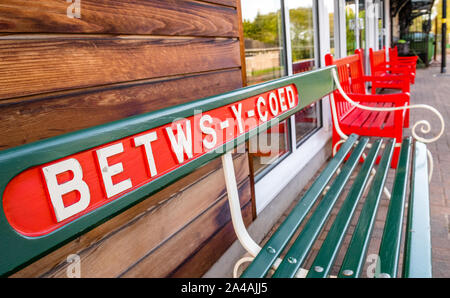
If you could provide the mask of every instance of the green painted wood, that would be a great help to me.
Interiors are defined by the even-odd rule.
[[[351,187],[348,194],[337,215],[335,220],[326,237],[307,275],[308,278],[322,278],[327,276],[332,266],[344,238],[346,231],[349,226],[355,210],[358,203],[363,194],[370,176],[371,172],[383,140],[379,139],[372,144],[372,147]]]
[[[374,277],[397,277],[399,259],[402,234],[402,225],[405,206],[407,186],[410,164],[411,142],[411,137],[403,139],[401,149],[392,192],[388,212],[386,216],[385,225],[379,251],[380,273],[376,273]],[[427,183],[426,179],[423,183]]]
[[[348,140],[342,145],[340,149],[305,194],[273,235],[264,246],[251,264],[246,269],[241,276],[247,278],[264,277],[280,254],[304,219],[306,215],[319,197],[330,180],[353,146],[357,139],[355,134],[349,136]]]
[[[412,166],[412,170],[410,192],[408,207],[408,214],[403,267],[403,277],[412,278],[428,278],[432,277],[432,268],[431,247],[429,194],[428,183],[424,183],[428,180],[427,149],[424,143],[415,142]]]
[[[304,261],[315,240],[319,234],[339,196],[344,188],[349,178],[359,161],[364,149],[368,142],[368,137],[364,137],[359,140],[358,144],[343,167],[341,171],[333,182],[330,188],[326,194],[322,199],[290,249],[289,249],[280,265],[272,276],[276,278],[290,277],[294,277],[296,273]]]
[[[367,195],[356,226],[339,272],[338,277],[344,278],[359,277],[364,266],[366,253],[368,248],[373,227],[376,217],[377,210],[388,172],[394,149],[395,140],[391,139],[386,143],[385,148],[369,191]]]
[[[2,203],[0,209],[0,233],[1,237],[0,246],[0,276],[8,275],[22,268],[35,260],[129,208],[154,193],[191,172],[202,165],[244,142],[253,136],[281,121],[333,91],[335,87],[331,72],[332,66],[243,88],[237,90],[148,113],[32,143],[6,150],[0,152],[0,197],[2,197],[6,186],[13,177],[28,168],[49,162],[116,140],[164,125],[176,119],[189,117],[200,112],[204,112],[291,84],[295,84],[299,93],[299,105],[273,121],[246,133],[217,149],[209,152],[171,172],[91,212],[44,236],[32,238],[20,235],[11,228],[5,216]]]

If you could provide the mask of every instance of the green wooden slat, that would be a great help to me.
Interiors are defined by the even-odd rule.
[[[272,276],[277,278],[284,277],[294,277],[296,273],[302,264],[324,224],[340,194],[344,188],[351,174],[358,163],[365,147],[368,142],[368,137],[360,138],[360,141],[343,167],[341,171],[332,184],[326,195],[322,199],[308,221],[298,237],[289,250],[278,268]]]
[[[419,278],[432,277],[431,245],[429,195],[428,182],[427,149],[425,144],[419,142],[415,142],[412,169],[410,192],[410,196],[408,206],[408,212],[407,229],[405,241],[405,249],[403,267],[403,277],[414,278]]]
[[[290,239],[302,222],[308,212],[322,192],[351,149],[358,137],[354,134],[349,136],[348,140],[342,145],[340,149],[319,176],[313,184],[304,195],[296,206],[261,250],[254,260],[243,273],[240,277],[264,277],[267,273]]]
[[[372,144],[372,147],[368,155],[365,159],[364,163],[354,182],[331,227],[307,275],[308,278],[318,278],[327,276],[332,266],[344,238],[347,229],[350,223],[357,205],[364,191],[374,164],[383,140],[379,139]]]
[[[376,273],[375,277],[397,277],[402,231],[402,226],[406,196],[408,178],[410,162],[411,144],[411,138],[405,138],[402,143],[401,151],[397,168],[392,192],[388,212],[386,218],[385,225],[379,251],[380,273]],[[423,183],[427,183],[426,179]]]
[[[359,277],[365,261],[365,257],[369,244],[373,226],[375,221],[377,211],[379,203],[386,179],[393,152],[395,141],[392,139],[387,142],[376,173],[373,180],[372,185],[368,193],[363,207],[360,214],[357,224],[339,272],[338,277],[348,278],[351,277]]]
[[[0,204],[0,276],[8,275],[18,270],[104,222],[131,207],[170,184],[187,175],[199,167],[246,141],[253,136],[287,118],[333,91],[335,87],[331,72],[332,66],[278,79],[272,81],[193,101],[183,104],[143,114],[36,142],[5,150],[0,151],[0,197],[3,197],[8,182],[24,170],[66,157],[73,154],[133,135],[170,123],[176,119],[189,117],[202,112],[206,112],[272,90],[291,84],[295,85],[299,94],[299,105],[276,118],[277,121],[271,121],[256,129],[249,131],[232,141],[185,164],[168,174],[162,176],[130,192],[42,237],[28,237],[18,234],[9,224],[3,209],[3,204]]]

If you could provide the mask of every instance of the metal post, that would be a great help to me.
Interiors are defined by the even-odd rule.
[[[442,57],[441,62],[441,73],[446,73],[446,33],[447,29],[446,22],[446,16],[447,4],[446,0],[443,0],[442,13],[442,42],[441,46],[442,48],[441,53]]]
[[[438,60],[437,59],[436,57],[437,53],[437,41],[438,25],[438,18],[436,15],[435,22],[435,33],[434,31],[435,35],[434,48],[434,61]]]

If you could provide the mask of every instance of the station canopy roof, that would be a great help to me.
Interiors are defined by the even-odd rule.
[[[408,11],[408,14],[410,14],[410,18],[413,19],[419,16],[423,15],[430,14],[435,0],[391,0],[391,5],[392,11],[394,15],[398,14],[400,11],[404,10]]]

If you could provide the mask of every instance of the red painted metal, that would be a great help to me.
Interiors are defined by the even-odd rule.
[[[355,133],[364,136],[370,136],[396,138],[396,142],[400,143],[402,139],[402,128],[409,126],[409,114],[403,110],[388,112],[369,111],[360,109],[346,101],[337,89],[333,92],[339,126],[344,134],[348,135]],[[365,86],[365,83],[373,78],[364,75],[361,51],[356,54],[334,60],[331,54],[325,55],[325,62],[327,66],[332,65],[336,65],[339,78],[343,89],[353,101],[357,102],[362,105],[373,107],[397,107],[409,105],[409,93],[405,92],[390,94],[367,94]],[[341,138],[333,124],[333,134],[332,139],[333,147]],[[400,148],[396,148],[391,166],[396,168]]]

